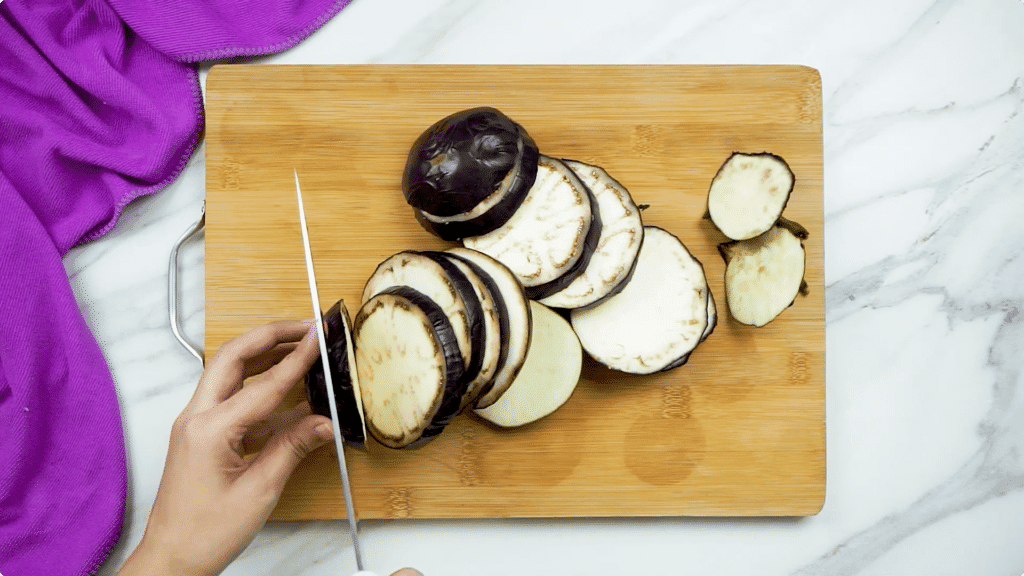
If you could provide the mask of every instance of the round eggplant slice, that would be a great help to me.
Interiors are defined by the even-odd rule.
[[[414,143],[407,159],[402,185],[406,201],[412,206],[434,216],[451,216],[469,211],[495,193],[521,156],[525,147],[537,147],[524,129],[498,110],[486,106],[461,111],[439,121],[424,132]]]
[[[349,442],[363,444],[366,436],[360,392],[353,348],[349,315],[343,301],[339,300],[324,315],[326,344],[341,435]],[[326,381],[322,360],[318,358],[305,376],[305,386],[308,400],[313,413],[331,418]]]
[[[523,367],[507,391],[490,406],[476,409],[474,414],[501,427],[517,427],[536,421],[554,412],[568,400],[578,384],[582,365],[582,351],[580,342],[569,323],[558,314],[537,302],[531,302],[533,322],[533,337]]]
[[[483,350],[479,347],[474,348],[474,343],[479,340],[482,329],[482,310],[471,283],[454,264],[438,254],[405,251],[393,255],[380,264],[365,285],[362,297],[364,303],[377,294],[394,287],[407,286],[420,292],[439,306],[447,316],[453,328],[463,359],[467,379],[473,379],[482,362]]]
[[[461,403],[460,410],[475,402],[484,389],[489,386],[496,373],[502,358],[502,353],[508,350],[502,339],[500,316],[505,315],[507,324],[507,314],[493,281],[477,266],[453,255],[442,252],[431,252],[426,254],[443,258],[454,264],[469,282],[480,305],[481,317],[479,336],[473,341],[474,353],[481,353],[481,364],[475,375],[469,382]]]
[[[707,329],[709,289],[703,267],[677,238],[663,229],[647,226],[634,275],[622,291],[591,308],[571,310],[570,319],[583,347],[595,360],[613,369],[636,374],[648,374],[682,365],[700,342]]]
[[[539,301],[549,307],[569,309],[588,306],[614,294],[623,287],[633,269],[643,238],[643,227],[640,212],[626,189],[602,168],[571,160],[562,161],[575,172],[593,194],[597,202],[601,225],[601,233],[595,249],[584,271],[565,288]]]
[[[769,323],[793,303],[803,284],[805,253],[799,234],[802,227],[795,230],[792,226],[777,225],[761,236],[747,240],[720,244],[719,249],[727,264],[725,277],[726,297],[730,313],[738,322],[759,327]]]
[[[539,151],[529,140],[524,145],[513,169],[506,176],[495,192],[467,212],[451,216],[435,216],[419,209],[413,209],[418,222],[428,231],[445,240],[456,241],[466,237],[482,235],[497,229],[509,220],[525,198],[537,175]]]
[[[421,440],[430,428],[435,435],[451,417],[453,404],[457,409],[462,392],[457,383],[461,381],[464,367],[454,332],[443,310],[426,296],[408,287],[395,287],[372,297],[362,306],[354,322],[353,334],[356,362],[367,429],[378,442],[392,448],[403,448]]]
[[[780,157],[770,153],[747,154],[738,152],[732,154],[721,167],[711,183],[708,196],[708,215],[721,232],[732,240],[745,240],[760,235],[772,227],[782,214],[794,186],[795,178],[787,163]]]
[[[482,253],[460,247],[456,247],[445,252],[476,265],[493,281],[501,296],[498,300],[502,301],[507,315],[507,324],[502,328],[505,334],[502,339],[507,345],[504,362],[499,367],[490,385],[483,390],[475,406],[481,408],[486,407],[494,403],[509,387],[522,367],[530,345],[532,330],[532,318],[530,302],[526,297],[524,289],[513,273],[505,266],[496,260]]]
[[[520,207],[503,226],[487,234],[462,239],[464,246],[487,254],[501,262],[511,270],[523,285],[529,298],[540,299],[559,291],[567,286],[584,271],[601,235],[601,222],[596,200],[593,194],[563,162],[542,155],[539,160],[537,178]]]

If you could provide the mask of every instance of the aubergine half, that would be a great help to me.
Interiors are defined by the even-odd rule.
[[[809,235],[804,227],[790,220],[780,219],[778,223],[765,233],[751,239],[720,244],[719,250],[726,263],[725,282],[726,296],[730,314],[741,323],[758,327],[766,325],[794,303],[796,295],[807,288],[804,278],[805,266],[805,250],[802,241]]]
[[[361,399],[354,354],[349,315],[343,301],[339,300],[324,315],[326,345],[331,376],[341,435],[346,441],[361,444],[365,442],[365,429]],[[305,376],[306,393],[312,412],[326,417],[331,418],[328,394],[322,360],[318,357]]]
[[[444,240],[456,241],[466,237],[482,235],[497,229],[511,218],[523,201],[537,176],[539,153],[535,146],[529,145],[524,142],[520,155],[516,160],[515,166],[510,170],[495,192],[468,211],[450,216],[436,216],[419,209],[413,209],[417,221],[429,232]]]
[[[536,162],[537,146],[526,131],[499,110],[489,107],[479,107],[458,112],[440,120],[420,135],[411,147],[403,174],[402,187],[406,202],[417,210],[418,219],[431,231],[429,217],[447,218],[461,216],[461,223],[480,217],[500,204],[502,215],[510,216],[533,183]],[[490,225],[497,227],[501,223],[493,222],[495,214],[490,214]],[[451,223],[442,220],[439,224]]]

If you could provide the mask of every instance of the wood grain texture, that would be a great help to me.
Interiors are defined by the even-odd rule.
[[[367,449],[346,449],[359,518],[728,515],[813,515],[823,506],[825,479],[825,403],[821,86],[817,71],[797,66],[252,66],[214,66],[207,80],[206,347],[210,355],[228,338],[270,320],[311,316],[291,170],[300,174],[323,309],[343,297],[354,315],[365,281],[379,262],[399,250],[447,247],[418,226],[400,191],[401,174],[410,144],[428,125],[457,110],[485,105],[499,108],[528,130],[544,154],[602,165],[629,189],[638,203],[648,204],[643,221],[675,233],[704,265],[721,313],[718,328],[679,370],[643,377],[619,374],[585,360],[580,386],[563,408],[540,422],[513,430],[499,430],[469,415],[459,416],[439,438],[415,450],[393,451],[371,443]],[[721,163],[734,151],[775,153],[788,160],[797,179],[785,216],[806,226],[808,295],[801,297],[775,321],[762,329],[739,325],[726,314],[723,262],[715,246],[725,238],[703,217],[708,186]],[[312,454],[291,477],[273,519],[341,518],[345,516],[333,446]],[[298,387],[290,402],[302,399]]]

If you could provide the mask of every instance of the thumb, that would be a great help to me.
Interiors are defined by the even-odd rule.
[[[295,468],[308,454],[330,441],[333,437],[331,420],[319,415],[308,415],[275,432],[259,455],[253,462],[249,470],[254,473],[255,477],[271,484],[270,487],[280,491]]]

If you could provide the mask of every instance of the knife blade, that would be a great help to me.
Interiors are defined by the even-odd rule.
[[[349,530],[353,546],[358,574],[355,576],[375,576],[371,573],[363,571],[363,564],[351,491],[344,451],[344,443],[340,430],[341,430],[327,350],[323,321],[312,258],[302,196],[297,171],[293,169],[294,175],[299,215],[309,287],[311,295],[314,321],[316,328],[327,393],[339,469],[346,509]]]

